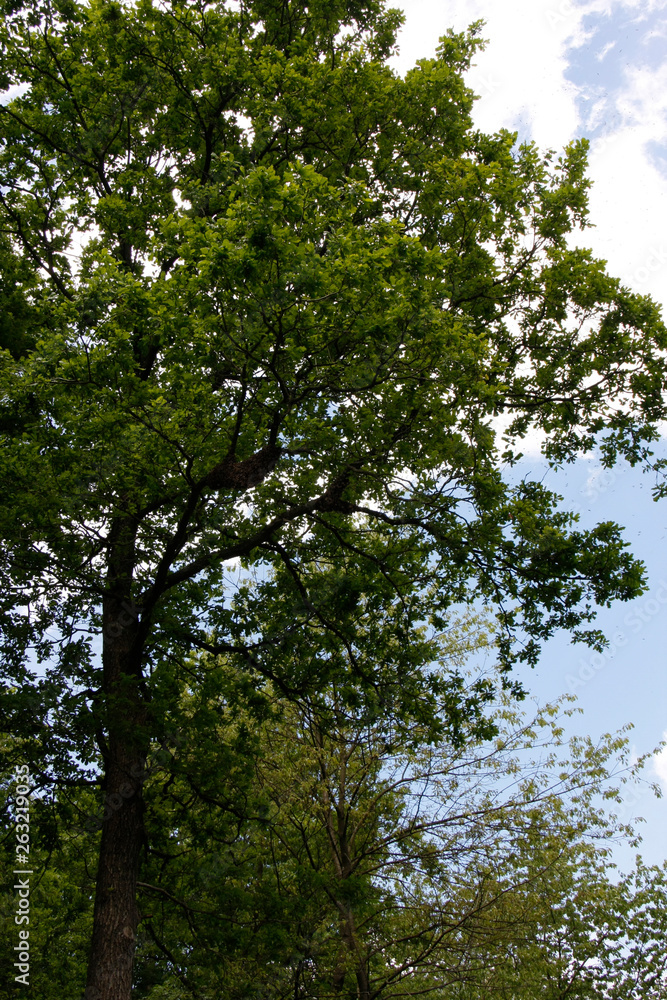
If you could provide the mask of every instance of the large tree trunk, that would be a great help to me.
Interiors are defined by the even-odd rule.
[[[132,604],[131,596],[136,528],[128,519],[116,523],[110,535],[109,574],[109,592],[104,601],[103,616],[103,692],[98,723],[100,745],[104,759],[104,802],[94,910],[92,940],[88,966],[86,1000],[130,1000],[137,927],[140,918],[136,898],[141,849],[144,839],[143,790],[149,741],[146,726],[146,705],[141,686],[142,652],[148,625],[139,622],[139,610]]]
[[[88,968],[86,1000],[130,1000],[136,935],[139,918],[136,895],[141,846],[143,839],[143,804],[141,792],[145,762],[135,754],[125,752],[123,747],[114,746],[106,775],[106,794],[98,868],[94,912],[92,942]]]

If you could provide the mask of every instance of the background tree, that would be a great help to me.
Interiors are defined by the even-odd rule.
[[[413,726],[395,709],[369,723],[368,714],[346,708],[334,689],[296,704],[269,692],[250,712],[236,670],[228,663],[191,660],[188,684],[172,707],[170,740],[152,747],[144,778],[149,842],[139,882],[141,912],[134,994],[156,1000],[208,999],[432,996],[449,1000],[546,996],[552,1000],[575,996],[622,1000],[664,1000],[667,871],[641,864],[626,877],[610,873],[609,842],[633,833],[608,810],[620,801],[618,790],[639,768],[628,769],[628,740],[623,736],[564,743],[559,706],[546,707],[531,720],[505,696],[493,712],[497,729],[475,723],[435,740],[427,725]],[[105,815],[92,793],[73,786],[50,801],[36,800],[33,818],[32,990],[36,1000],[48,1000],[83,986],[85,941],[91,924],[96,846]],[[443,638],[444,676],[455,676],[489,636],[468,626]],[[0,995],[14,996],[11,957],[14,899],[10,888],[0,902],[6,963]],[[5,881],[10,887],[13,856],[12,817],[5,812]],[[106,810],[123,808],[108,797]]]
[[[343,698],[360,688],[378,705],[388,684],[403,687],[409,705],[422,705],[431,649],[414,627],[475,594],[499,608],[501,657],[510,666],[512,632],[521,625],[528,637],[521,653],[534,662],[538,641],[562,626],[595,643],[591,605],[638,594],[643,578],[612,523],[582,533],[539,483],[505,481],[491,418],[509,414],[515,437],[541,427],[551,459],[565,461],[600,438],[605,458],[642,459],[662,411],[665,333],[654,304],[621,288],[586,251],[568,249],[567,234],[586,218],[585,145],[572,144],[560,159],[471,128],[472,97],[460,77],[477,47],[476,33],[445,36],[438,54],[400,79],[387,65],[401,16],[376,0],[222,3],[17,0],[4,6],[0,78],[19,95],[0,106],[0,290],[18,319],[4,336],[0,375],[1,576],[6,725],[18,737],[8,758],[29,760],[40,787],[94,779],[119,807],[102,824],[88,987],[90,1000],[127,1000],[139,917],[135,893],[144,831],[143,777],[151,744],[163,742],[175,667],[193,647],[228,656],[251,685],[264,676],[292,695],[337,679]],[[358,643],[356,608],[363,594],[390,628],[369,651]],[[259,590],[233,592],[224,576],[231,560],[240,558],[258,571]],[[339,569],[346,564],[333,591],[321,590],[322,568]]]
[[[531,719],[505,702],[497,707],[497,733],[491,740],[472,730],[455,743],[445,737],[428,745],[428,731],[406,725],[399,715],[373,723],[343,708],[334,688],[325,701],[296,704],[280,700],[259,724],[220,693],[235,686],[228,667],[220,664],[214,686],[186,694],[181,709],[206,735],[198,752],[179,743],[155,790],[146,789],[160,827],[151,833],[152,850],[142,877],[142,909],[146,916],[137,961],[156,981],[152,998],[170,995],[288,998],[435,996],[439,998],[534,997],[538,991],[555,1000],[571,996],[664,998],[667,985],[663,942],[667,871],[641,865],[626,877],[610,873],[610,842],[633,834],[609,809],[622,802],[621,788],[639,769],[628,767],[629,746],[625,736],[564,741],[560,706],[546,707]]]

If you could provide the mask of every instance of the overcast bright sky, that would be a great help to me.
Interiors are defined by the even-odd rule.
[[[608,262],[609,270],[636,290],[667,306],[667,0],[405,0],[392,2],[407,14],[397,66],[402,71],[435,52],[439,37],[450,27],[460,30],[481,17],[486,23],[487,49],[478,55],[467,81],[479,96],[475,116],[477,125],[488,132],[507,127],[545,148],[559,148],[577,136],[590,138],[591,218],[597,228],[586,231],[583,242]],[[552,641],[535,672],[526,672],[525,684],[543,701],[569,691],[577,694],[583,714],[573,727],[595,736],[633,722],[632,744],[638,755],[652,750],[667,733],[667,499],[655,504],[651,498],[652,479],[624,466],[606,473],[593,456],[555,475],[535,456],[523,471],[542,478],[580,512],[583,526],[610,519],[624,525],[633,551],[648,564],[650,590],[638,600],[602,613],[598,622],[612,642],[605,656],[569,645],[565,637]],[[647,861],[660,862],[667,857],[667,797],[659,801],[647,793],[628,799],[624,818],[645,816],[643,852]],[[667,793],[667,752],[662,751],[647,770],[647,777],[660,780]],[[631,862],[633,851],[622,851],[617,857],[624,868]]]

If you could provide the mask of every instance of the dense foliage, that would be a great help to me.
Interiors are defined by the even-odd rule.
[[[443,679],[429,668],[452,606],[480,597],[498,612],[498,652],[506,673],[517,655],[535,663],[539,642],[561,627],[594,644],[593,606],[640,593],[643,574],[611,522],[584,532],[538,482],[512,483],[505,470],[531,427],[542,432],[550,459],[567,462],[598,440],[606,459],[643,460],[662,414],[666,335],[654,303],[625,289],[585,250],[571,248],[567,236],[586,221],[585,143],[573,143],[559,158],[516,143],[515,135],[482,135],[471,124],[472,95],[461,78],[479,43],[476,30],[444,36],[437,55],[400,78],[388,65],[401,17],[378,0],[256,0],[252,2],[7,0],[1,33],[0,84],[9,95],[0,108],[0,477],[0,591],[7,767],[26,762],[44,792],[90,787],[124,806],[107,811],[99,845],[88,993],[90,1000],[128,1000],[140,916],[135,897],[148,829],[143,792],[150,746],[164,742],[193,649],[227,658],[240,693],[260,711],[266,680],[292,700],[336,687],[343,704],[373,720],[397,706],[434,738],[462,734],[467,719],[480,720],[489,686],[465,690],[456,672]],[[238,559],[253,577],[252,586],[229,577]],[[510,427],[507,442],[495,438],[499,417]]]
[[[438,1000],[490,1000],[585,997],[595,1000],[666,1000],[667,869],[642,865],[624,876],[614,871],[609,858],[614,841],[634,834],[612,811],[622,805],[625,783],[640,780],[640,764],[630,767],[626,734],[563,742],[563,705],[519,714],[506,696],[492,708],[498,731],[492,740],[467,730],[462,741],[428,744],[428,732],[396,718],[373,724],[346,709],[334,686],[323,699],[292,702],[266,692],[268,711],[262,721],[240,706],[230,664],[191,661],[191,679],[172,714],[170,741],[152,746],[145,783],[149,838],[139,883],[141,915],[133,995],[148,1000],[210,1000],[434,997]],[[95,849],[103,818],[91,793],[72,788],[36,806],[34,926],[32,997],[49,1000],[83,989],[85,942],[91,926]],[[4,996],[10,996],[13,897],[10,891],[2,900]],[[469,632],[448,638],[449,658],[463,659],[480,638]],[[10,825],[3,865],[12,865]]]

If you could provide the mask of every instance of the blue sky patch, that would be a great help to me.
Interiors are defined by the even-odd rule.
[[[664,4],[662,9],[639,13],[622,7],[611,16],[599,13],[589,14],[583,18],[583,26],[588,36],[587,44],[579,47],[572,46],[567,51],[569,65],[564,76],[579,88],[578,107],[584,133],[590,139],[614,131],[623,124],[618,105],[627,85],[627,71],[641,65],[655,70],[664,62],[667,52],[667,11]]]

